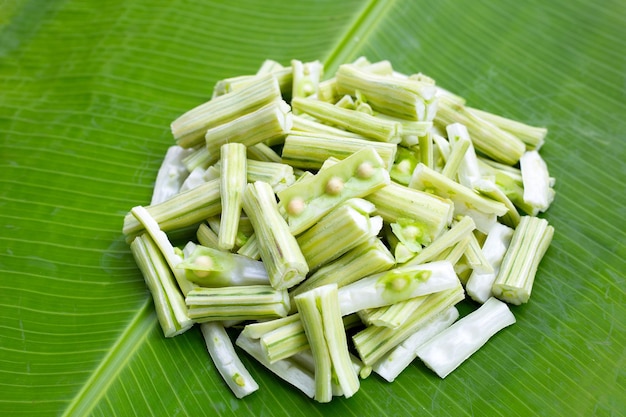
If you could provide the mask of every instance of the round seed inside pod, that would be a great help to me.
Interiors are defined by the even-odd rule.
[[[326,194],[335,195],[340,194],[344,187],[344,183],[342,179],[337,177],[332,177],[327,183],[325,189]]]
[[[366,161],[360,164],[357,169],[356,174],[358,178],[365,179],[369,178],[373,175],[374,171],[374,167],[370,162]]]
[[[303,212],[306,206],[306,204],[303,198],[299,197],[295,197],[291,199],[286,208],[288,214],[291,215],[297,215]]]
[[[208,276],[211,271],[210,270],[213,266],[213,260],[208,256],[204,255],[196,258],[194,265],[203,269],[195,269],[194,271],[195,275],[201,278]]]

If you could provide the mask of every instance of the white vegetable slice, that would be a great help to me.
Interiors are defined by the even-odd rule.
[[[428,341],[417,349],[417,355],[425,364],[442,378],[447,376],[488,341],[494,335],[502,329],[516,322],[514,316],[506,304],[494,298],[490,298],[483,305]]]

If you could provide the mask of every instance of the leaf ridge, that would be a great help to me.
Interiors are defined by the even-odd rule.
[[[345,33],[331,50],[324,60],[325,71],[330,74],[335,72],[338,66],[355,58],[359,51],[363,50],[362,46],[368,36],[372,33],[382,20],[394,6],[395,0],[384,1],[376,0],[370,0],[353,22]]]
[[[112,347],[108,349],[108,353],[67,407],[63,413],[63,417],[87,415],[97,404],[99,399],[107,392],[108,388],[115,380],[117,375],[121,372],[132,357],[134,352],[141,347],[142,343],[156,324],[156,319],[150,299],[146,298],[146,300]]]

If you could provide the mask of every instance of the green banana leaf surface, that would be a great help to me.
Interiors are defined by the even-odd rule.
[[[0,416],[310,416],[314,415],[369,416],[619,416],[626,411],[626,197],[626,3],[622,0],[585,0],[295,1],[2,0],[0,12]],[[276,378],[242,352],[242,359],[262,388],[242,401],[235,398],[214,368],[197,327],[172,339],[163,338],[149,293],[121,232],[123,217],[133,205],[148,205],[160,161],[173,141],[168,125],[180,114],[209,99],[216,80],[255,72],[266,57],[288,65],[291,59],[323,61],[327,75],[358,56],[390,61],[399,72],[427,74],[443,87],[464,97],[473,106],[550,130],[541,152],[556,180],[556,200],[544,216],[556,229],[555,237],[539,268],[529,304],[511,307],[518,321],[501,332],[448,377],[442,380],[417,360],[391,385],[375,375],[364,380],[356,396],[319,405]]]

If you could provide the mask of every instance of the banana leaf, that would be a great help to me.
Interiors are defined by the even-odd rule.
[[[383,415],[618,416],[626,411],[626,227],[626,197],[626,2],[619,0],[580,0],[302,1],[3,0],[0,4],[0,389],[0,416],[195,416],[234,415],[238,416]],[[132,205],[148,204],[159,163],[172,139],[168,124],[185,111],[209,99],[216,80],[254,72],[267,57],[288,65],[291,59],[324,61],[327,74],[358,56],[390,60],[399,72],[428,74],[443,87],[466,98],[470,105],[550,130],[542,154],[556,180],[556,200],[545,216],[556,229],[555,239],[540,266],[530,303],[512,308],[518,323],[501,332],[443,381],[417,360],[392,385],[372,375],[354,397],[319,405],[268,373],[246,354],[241,356],[262,389],[238,401],[224,384],[210,360],[197,327],[170,340],[162,336],[146,286],[121,233],[122,219]]]

